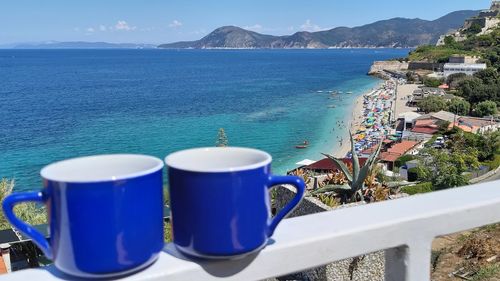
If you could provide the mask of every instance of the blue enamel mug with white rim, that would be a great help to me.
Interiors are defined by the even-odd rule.
[[[162,179],[163,163],[160,159],[143,155],[119,154],[84,157],[61,161],[44,167],[41,171],[44,187],[41,191],[16,193],[10,195],[3,201],[3,209],[6,217],[13,226],[29,238],[43,251],[46,257],[54,261],[55,266],[64,273],[85,278],[98,278],[113,277],[131,273],[147,266],[156,260],[164,245],[163,230],[163,184]],[[17,204],[26,201],[33,201],[45,204],[47,209],[50,238],[48,240],[38,231],[15,216],[12,208]]]
[[[305,186],[302,179],[294,176],[276,176],[271,174],[271,156],[267,153],[256,149],[232,147],[213,147],[184,150],[168,155],[165,160],[168,170],[169,186],[171,205],[171,219],[173,231],[173,241],[177,249],[186,255],[202,258],[228,258],[241,257],[262,249],[272,235],[280,221],[296,207],[303,197]],[[274,218],[271,214],[269,191],[272,187],[280,184],[290,184],[296,188],[297,194]]]

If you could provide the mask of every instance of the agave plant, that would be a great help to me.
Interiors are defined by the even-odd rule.
[[[382,146],[382,141],[378,146],[375,152],[370,155],[363,167],[360,167],[359,160],[355,150],[355,143],[351,132],[349,132],[351,145],[352,159],[352,174],[342,160],[328,154],[322,153],[322,154],[336,163],[340,170],[345,176],[347,180],[347,184],[339,185],[327,185],[319,189],[312,192],[313,195],[329,192],[334,192],[340,195],[343,201],[345,202],[349,200],[354,201],[358,195],[361,200],[364,200],[363,191],[365,188],[365,181],[373,169],[377,161],[377,158]]]

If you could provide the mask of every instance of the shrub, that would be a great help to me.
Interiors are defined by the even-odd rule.
[[[428,182],[424,182],[413,186],[408,186],[402,187],[401,191],[410,195],[425,193],[428,193],[433,191],[433,188],[432,183]]]
[[[441,85],[444,81],[443,79],[439,79],[426,77],[423,81],[424,85],[428,87],[437,87]]]
[[[413,155],[404,155],[400,157],[395,161],[395,166],[399,168],[400,167],[406,164],[406,162],[416,159],[417,158]]]

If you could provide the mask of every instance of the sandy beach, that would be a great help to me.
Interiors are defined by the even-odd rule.
[[[407,112],[416,112],[418,108],[414,107],[408,107],[406,104],[412,94],[418,87],[418,85],[414,84],[406,84],[402,85],[399,85],[397,89],[396,95],[396,99],[394,111],[396,119],[400,114]]]
[[[371,143],[375,140],[387,137],[384,132],[388,124],[382,126],[380,122],[388,122],[388,115],[379,113],[366,113],[369,112],[374,112],[375,108],[380,107],[377,112],[391,110],[396,117],[401,113],[415,110],[406,106],[407,97],[413,92],[415,85],[400,85],[397,92],[395,89],[396,80],[389,80],[381,83],[375,88],[357,97],[353,106],[349,129],[355,135],[361,127],[372,126],[365,121],[371,119],[376,120],[374,124],[380,128],[375,130],[369,129],[362,129],[362,134],[366,134],[366,139],[371,141]],[[333,150],[332,155],[339,158],[343,158],[351,149],[348,132],[346,132],[341,147],[339,143]],[[372,144],[365,144],[360,149],[366,148]],[[367,104],[365,104],[365,96],[367,99]]]
[[[353,110],[351,116],[349,129],[354,133],[360,125],[364,119],[363,114],[363,104],[364,96],[367,92],[357,97],[353,106]],[[344,138],[343,145],[338,147],[334,148],[332,155],[336,157],[343,158],[351,149],[348,132],[346,132]]]

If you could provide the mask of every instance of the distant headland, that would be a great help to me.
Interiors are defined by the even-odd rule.
[[[478,14],[480,11],[464,10],[450,13],[433,21],[418,19],[394,18],[352,28],[346,27],[338,27],[328,30],[313,32],[302,31],[292,35],[276,36],[262,34],[234,26],[226,26],[218,28],[200,40],[180,42],[159,45],[158,48],[177,49],[238,49],[267,48],[271,49],[290,48],[308,48],[312,49],[331,48],[410,48],[425,44],[434,44],[438,41],[440,36],[458,28],[463,24],[464,20]]]

